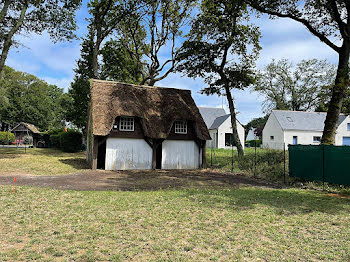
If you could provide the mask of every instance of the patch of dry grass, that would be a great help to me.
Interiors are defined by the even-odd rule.
[[[64,191],[26,187],[18,187],[15,194],[10,193],[11,188],[0,186],[0,261],[26,261],[36,259],[43,261],[184,261],[282,261],[348,261],[350,257],[350,200],[312,191],[293,189],[285,189],[281,190],[246,187],[231,189],[210,189],[165,190],[141,192],[86,192]]]
[[[87,168],[84,152],[74,153],[64,153],[58,150],[52,149],[29,148],[25,154],[25,148],[0,148],[0,175],[28,174],[33,175],[54,175],[67,174],[81,171]]]

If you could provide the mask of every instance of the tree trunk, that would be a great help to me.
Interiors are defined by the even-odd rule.
[[[15,24],[11,29],[9,33],[4,37],[4,42],[0,57],[0,78],[2,78],[2,72],[5,65],[5,62],[7,58],[8,54],[9,51],[12,44],[12,39],[14,35],[19,29],[22,26],[24,19],[26,11],[27,11],[28,5],[29,4],[25,3],[21,10],[20,16]]]
[[[95,45],[93,49],[93,55],[92,59],[93,69],[93,75],[95,79],[99,79],[98,72],[98,59],[99,51],[101,43],[101,40],[98,35],[97,38]]]
[[[332,91],[332,97],[329,105],[324,128],[322,139],[322,144],[335,144],[335,137],[337,126],[338,121],[345,93],[349,85],[349,61],[350,47],[350,43],[345,43],[344,39],[344,43],[339,54],[339,60],[335,84]]]
[[[229,88],[227,87],[225,87],[226,94],[229,106],[231,118],[232,133],[233,137],[233,142],[237,148],[238,154],[240,156],[244,156],[244,151],[241,143],[239,137],[237,130],[237,125],[236,114],[234,105],[231,93]]]
[[[5,0],[4,5],[0,12],[0,23],[2,22],[4,18],[7,13],[7,11],[11,1],[9,0]]]

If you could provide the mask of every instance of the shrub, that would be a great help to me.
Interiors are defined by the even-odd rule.
[[[0,144],[3,145],[10,144],[14,142],[15,141],[15,137],[13,133],[9,132],[5,132],[7,131],[3,132],[0,132]]]
[[[82,133],[78,131],[70,130],[69,131],[62,133],[60,133],[61,142],[60,146],[61,146],[62,151],[67,152],[72,152],[70,153],[81,151],[82,147]]]
[[[60,134],[53,134],[51,135],[50,136],[50,141],[51,147],[56,148],[61,148],[61,142],[60,144],[61,137],[60,139]]]
[[[262,143],[262,140],[260,139],[258,140],[248,140],[244,143],[247,145],[249,146],[247,147],[255,147],[255,145],[258,147],[260,147]]]

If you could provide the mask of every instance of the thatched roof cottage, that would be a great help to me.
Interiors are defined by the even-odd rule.
[[[37,145],[37,143],[40,139],[41,135],[40,136],[40,131],[37,129],[35,125],[29,123],[21,122],[15,126],[11,131],[15,135],[15,139],[17,144],[23,144],[24,142],[24,138],[26,137],[30,137],[32,141],[34,147],[38,146]]]
[[[206,165],[205,149],[206,140],[210,139],[209,133],[189,90],[134,85],[109,81],[91,80],[91,94],[89,108],[88,131],[88,142],[87,159],[93,169],[99,168],[109,170],[138,169],[192,169],[202,167]]]

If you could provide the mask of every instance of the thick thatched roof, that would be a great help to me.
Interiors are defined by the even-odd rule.
[[[94,135],[105,136],[110,133],[116,117],[121,116],[132,116],[140,118],[145,136],[156,139],[166,139],[175,120],[189,120],[195,123],[196,134],[199,139],[204,140],[210,140],[208,130],[194,101],[189,90],[134,85],[109,81],[95,80],[91,80],[91,102],[92,132]]]
[[[10,131],[24,131],[22,130],[15,130],[17,129],[22,125],[35,134],[40,134],[40,132],[33,124],[22,122],[21,122]]]

